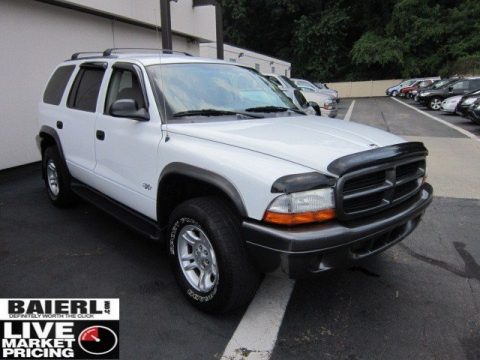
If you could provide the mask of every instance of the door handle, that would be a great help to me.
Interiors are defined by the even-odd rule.
[[[105,132],[100,130],[97,130],[96,133],[96,138],[101,141],[103,141],[105,138]]]
[[[59,129],[63,129],[63,122],[61,121],[57,121],[56,123],[56,127]]]

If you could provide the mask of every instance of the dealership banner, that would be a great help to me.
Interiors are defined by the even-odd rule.
[[[119,359],[119,299],[62,299],[0,299],[0,359]]]

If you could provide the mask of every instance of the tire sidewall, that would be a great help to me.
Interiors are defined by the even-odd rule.
[[[54,148],[47,148],[44,153],[43,159],[42,166],[43,175],[45,182],[47,193],[51,200],[54,202],[58,201],[62,194],[64,186],[62,177],[60,169],[61,164],[59,163],[59,159]],[[48,177],[47,172],[47,167],[49,160],[52,160],[56,168],[58,180],[59,193],[56,195],[53,194],[49,185]]]

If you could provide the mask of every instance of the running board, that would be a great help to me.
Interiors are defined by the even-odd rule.
[[[140,234],[152,240],[162,240],[161,231],[156,222],[116,201],[108,197],[85,184],[74,179],[71,184],[71,188],[74,193],[84,200],[91,203],[134,230]]]

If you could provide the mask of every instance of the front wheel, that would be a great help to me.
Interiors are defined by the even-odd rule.
[[[249,259],[244,241],[240,237],[239,220],[227,204],[220,199],[212,197],[203,197],[189,200],[178,206],[172,213],[169,223],[168,251],[171,264],[180,288],[189,301],[200,310],[213,313],[223,313],[247,304],[254,295],[258,285],[260,277]]]
[[[440,110],[442,102],[442,99],[437,97],[435,97],[431,99],[428,104],[429,104],[429,108],[436,111]]]
[[[398,91],[396,90],[394,90],[391,94],[392,97],[396,97],[398,95]]]

